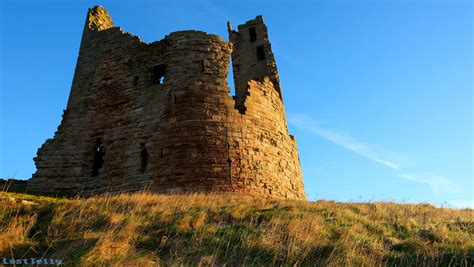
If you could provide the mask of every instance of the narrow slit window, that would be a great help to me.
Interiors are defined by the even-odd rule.
[[[249,30],[250,42],[252,43],[256,41],[257,37],[256,28],[254,27],[250,27]]]
[[[99,137],[99,139],[97,139],[96,144],[94,150],[94,159],[92,171],[92,177],[94,177],[98,175],[99,173],[99,171],[102,167],[104,163],[104,159],[103,158],[105,154],[105,149],[102,143],[102,141]]]
[[[145,145],[146,144],[141,144],[141,149],[140,154],[141,162],[140,169],[143,174],[147,169],[148,161],[149,156],[148,151]]]
[[[165,77],[166,73],[166,66],[165,64],[161,64],[153,67],[152,72],[153,70],[153,82],[156,84],[161,84],[165,83],[166,79]]]
[[[262,61],[265,60],[265,53],[264,46],[262,45],[258,46],[257,46],[256,50],[257,54],[257,59],[258,61]]]
[[[160,151],[160,157],[163,157],[164,155],[163,148],[161,148]]]
[[[232,161],[230,157],[227,160],[228,167],[228,171],[229,181],[232,182]]]
[[[133,81],[133,85],[137,85],[138,84],[139,76],[134,76]]]

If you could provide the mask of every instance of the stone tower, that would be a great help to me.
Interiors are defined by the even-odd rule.
[[[278,74],[265,25],[261,16],[238,27],[237,32],[228,24],[230,43],[217,36],[198,31],[182,31],[169,34],[162,40],[147,44],[138,38],[115,27],[107,11],[99,5],[88,11],[69,99],[62,121],[53,139],[47,139],[34,159],[38,170],[28,182],[29,191],[88,195],[109,192],[127,192],[145,189],[156,192],[244,192],[257,195],[305,199],[301,170],[295,139],[288,132]],[[227,79],[231,56],[233,65],[236,94],[230,97]]]

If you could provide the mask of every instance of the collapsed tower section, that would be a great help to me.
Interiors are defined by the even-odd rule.
[[[29,191],[89,195],[107,192],[128,192],[146,189],[156,192],[176,193],[185,192],[245,192],[257,195],[305,199],[301,170],[295,139],[289,136],[277,69],[269,41],[266,27],[261,16],[242,25],[235,32],[228,23],[230,43],[217,36],[198,31],[182,31],[169,34],[162,40],[148,44],[114,26],[107,11],[98,5],[88,12],[69,99],[62,121],[53,139],[48,139],[38,151],[35,161],[37,171],[28,182]],[[230,58],[232,57],[236,95],[231,98],[227,80]]]

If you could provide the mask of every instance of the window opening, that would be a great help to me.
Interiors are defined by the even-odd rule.
[[[262,61],[265,60],[265,55],[264,46],[262,45],[258,46],[257,47],[257,59],[258,61]]]
[[[99,173],[99,171],[102,167],[104,163],[103,156],[104,158],[105,153],[105,149],[102,143],[102,141],[99,137],[99,139],[97,139],[96,144],[94,150],[94,159],[92,173],[92,177],[94,177],[98,175]]]
[[[140,154],[141,162],[140,169],[143,174],[146,171],[148,163],[148,158],[149,156],[148,151],[145,145],[146,144],[141,144],[141,149]]]
[[[161,64],[153,67],[152,72],[153,70],[153,80],[155,84],[164,84],[166,80],[165,78],[166,72],[166,66],[165,64]]]
[[[257,37],[256,28],[254,27],[250,27],[249,30],[250,42],[252,42],[252,43],[256,41]]]

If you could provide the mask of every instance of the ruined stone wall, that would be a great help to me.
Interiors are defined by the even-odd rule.
[[[43,192],[61,192],[86,195],[107,192],[117,192],[147,189],[157,192],[228,191],[248,192],[255,194],[301,199],[305,198],[299,159],[294,138],[288,135],[285,113],[280,90],[275,88],[275,75],[266,75],[262,70],[260,79],[246,78],[245,97],[230,97],[227,76],[231,53],[233,58],[238,55],[232,50],[232,45],[243,41],[228,42],[217,36],[197,31],[184,31],[171,33],[162,40],[148,44],[114,26],[107,11],[100,7],[89,10],[86,21],[75,73],[67,108],[64,112],[62,121],[53,139],[48,139],[39,150],[35,160],[37,171],[28,183],[29,190]],[[256,56],[238,49],[241,64]],[[239,73],[234,73],[243,84]],[[263,24],[263,20],[257,17],[258,23]]]
[[[236,106],[243,114],[245,111],[245,99],[248,93],[248,80],[263,81],[264,77],[268,77],[273,84],[274,88],[279,94],[282,100],[281,93],[280,82],[274,57],[268,37],[268,32],[262,16],[258,16],[253,20],[249,20],[244,24],[238,26],[238,31],[233,30],[229,22],[228,29],[230,42],[233,43],[232,61],[234,78],[236,93]]]

